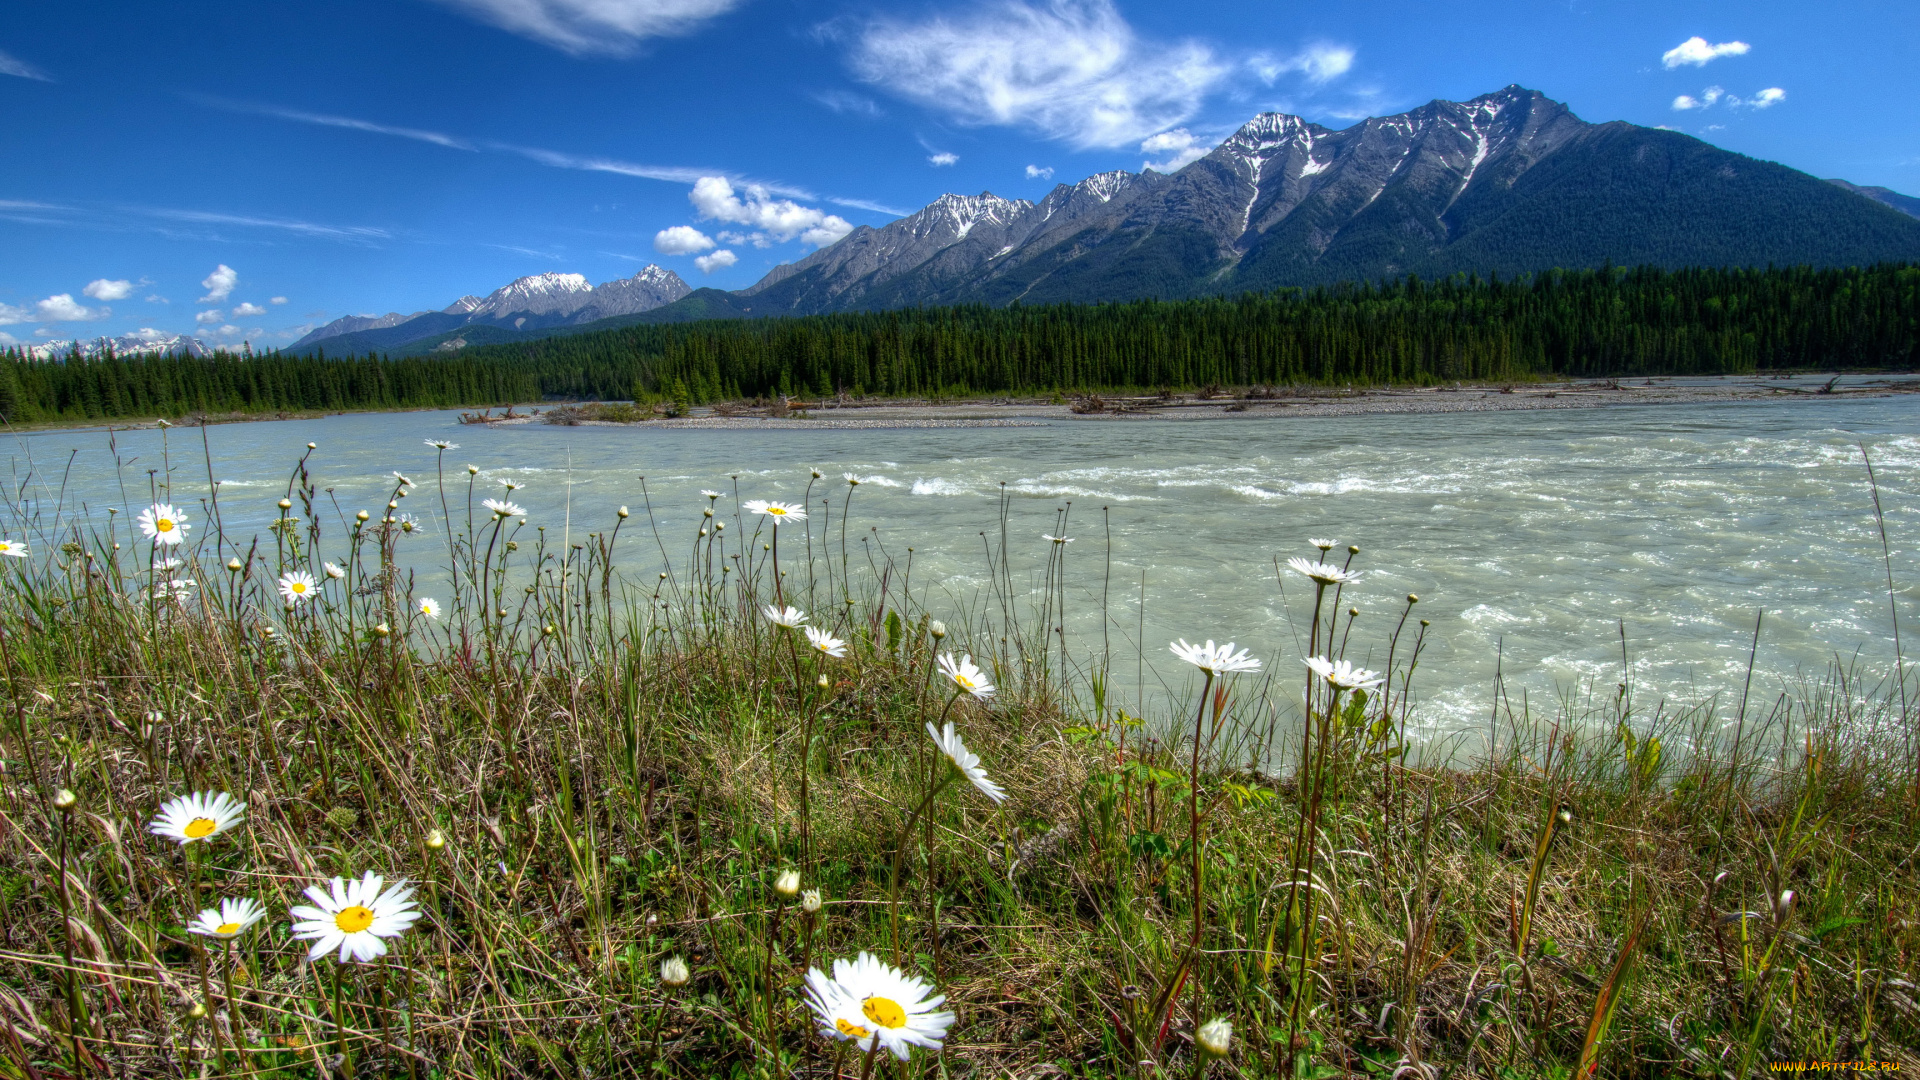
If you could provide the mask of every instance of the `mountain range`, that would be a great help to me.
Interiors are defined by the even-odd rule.
[[[919,211],[877,228],[865,226],[735,292],[689,288],[670,272],[651,267],[639,274],[661,284],[619,305],[584,301],[626,281],[588,290],[580,275],[547,274],[522,279],[478,302],[466,297],[442,312],[331,323],[294,345],[416,353],[626,324],[972,303],[995,305],[1190,297],[1419,275],[1428,279],[1464,272],[1508,276],[1548,269],[1646,264],[1664,266],[1858,265],[1886,261],[1920,261],[1920,199],[1831,180],[1715,147],[1683,133],[1619,122],[1591,124],[1537,91],[1511,86],[1461,103],[1442,100],[1336,131],[1281,112],[1257,115],[1208,154],[1173,173],[1112,171],[1058,187],[1037,202],[994,196],[946,194]]]
[[[593,286],[580,274],[546,273],[519,278],[483,297],[464,296],[438,311],[421,311],[406,316],[395,311],[384,316],[345,316],[312,331],[289,346],[289,351],[308,351],[316,346],[350,352],[398,348],[427,337],[439,336],[437,344],[455,349],[466,342],[447,332],[474,325],[532,332],[647,312],[686,296],[692,289],[673,271],[650,264],[629,278],[618,279]]]
[[[65,359],[76,351],[87,357],[100,356],[109,351],[118,356],[141,354],[168,354],[181,356],[204,357],[212,355],[217,349],[198,337],[158,332],[151,329],[142,330],[112,338],[80,339],[56,339],[23,346],[26,357],[37,360]]]

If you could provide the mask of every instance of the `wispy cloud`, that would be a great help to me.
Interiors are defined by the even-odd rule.
[[[565,257],[559,253],[538,250],[520,246],[488,243],[483,246],[558,263]]]
[[[40,81],[52,82],[52,77],[40,69],[4,51],[0,51],[0,75],[4,75]]]
[[[439,0],[442,3],[505,30],[576,55],[625,55],[642,39],[688,33],[706,21],[736,7],[740,0]]]
[[[163,219],[195,224],[230,225],[287,232],[312,237],[365,243],[392,238],[392,234],[383,229],[357,226],[337,226],[292,219],[202,211],[159,208],[141,208],[139,212]]]
[[[1270,85],[1283,74],[1295,72],[1302,74],[1312,83],[1326,83],[1346,73],[1352,68],[1357,51],[1349,46],[1325,42],[1311,44],[1294,56],[1278,57],[1268,53],[1257,53],[1246,61],[1247,68],[1264,82]]]
[[[955,165],[959,160],[959,155],[943,151],[931,154],[927,159],[930,164],[937,167],[943,167]]]
[[[843,206],[901,217],[910,212],[866,199],[828,195],[823,197],[796,185],[761,179],[711,167],[666,165],[634,162],[606,156],[577,154],[489,139],[477,139],[397,125],[317,113],[265,104],[242,103],[205,95],[188,95],[189,99],[206,106],[295,122],[344,128],[421,141],[465,151],[488,151],[514,155],[550,167],[576,171],[595,172],[674,183],[694,184],[703,177],[719,175],[736,184],[758,186],[771,194],[793,199],[820,200]],[[24,211],[61,208],[33,203],[12,204],[0,199],[0,216],[11,210]]]
[[[230,112],[263,116],[312,125],[360,131],[415,140],[453,149],[472,151],[477,148],[466,140],[451,135],[424,129],[378,123],[357,118],[305,111],[266,104],[237,101],[210,95],[187,94],[188,99],[200,104]]]
[[[1718,85],[1708,87],[1698,96],[1680,94],[1670,103],[1674,111],[1687,111],[1708,109],[1723,103],[1729,108],[1767,109],[1785,100],[1787,95],[1783,88],[1773,87],[1762,89],[1748,99],[1729,93]]]
[[[1053,167],[1043,167],[1029,163],[1024,170],[1027,179],[1051,179],[1056,171]]]
[[[1192,134],[1183,126],[1155,135],[1143,141],[1138,149],[1144,154],[1155,156],[1164,156],[1164,160],[1143,162],[1143,168],[1166,174],[1170,174],[1211,152],[1213,144]]]
[[[1702,37],[1694,36],[1662,54],[1662,63],[1665,68],[1672,70],[1684,65],[1701,66],[1721,57],[1743,55],[1750,51],[1750,47],[1746,42],[1732,41],[1712,45]]]
[[[956,18],[939,15],[918,23],[879,18],[860,31],[851,61],[857,75],[902,97],[947,113],[966,124],[1023,126],[1082,148],[1122,146],[1189,119],[1234,67],[1201,42],[1153,42],[1138,37],[1109,0],[1053,0],[1045,5],[1009,0]]]
[[[837,113],[862,115],[876,118],[885,114],[876,101],[863,95],[842,90],[827,90],[817,92],[812,95],[815,101]]]

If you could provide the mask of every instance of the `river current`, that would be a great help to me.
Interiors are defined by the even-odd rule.
[[[985,534],[998,543],[1003,490],[1014,586],[1038,590],[1064,512],[1067,650],[1077,665],[1109,653],[1116,696],[1154,713],[1190,686],[1189,673],[1167,653],[1170,638],[1235,640],[1292,681],[1313,593],[1306,579],[1275,574],[1289,555],[1315,556],[1309,536],[1359,545],[1362,580],[1342,601],[1360,609],[1348,655],[1377,663],[1407,592],[1433,626],[1415,685],[1416,721],[1430,733],[1484,730],[1498,665],[1510,697],[1613,690],[1623,676],[1621,630],[1637,698],[1690,702],[1741,691],[1756,613],[1764,613],[1752,691],[1766,699],[1801,677],[1818,677],[1836,657],[1884,675],[1895,658],[1885,567],[1861,443],[1876,468],[1902,616],[1910,615],[1920,523],[1920,395],[1882,398],[1448,414],[1198,421],[1066,420],[1041,426],[868,430],[696,430],[643,427],[461,426],[453,412],[342,415],[323,419],[231,424],[200,429],[114,432],[63,430],[10,438],[11,490],[34,521],[7,521],[8,535],[43,542],[55,508],[101,525],[110,506],[137,512],[146,503],[150,469],[204,529],[209,457],[229,535],[265,532],[296,457],[313,441],[312,474],[343,512],[378,511],[397,469],[420,485],[405,505],[426,527],[405,542],[428,585],[445,552],[431,438],[455,441],[444,467],[459,518],[469,463],[479,468],[479,495],[511,494],[549,532],[607,530],[619,505],[632,506],[617,558],[632,580],[652,581],[662,558],[642,506],[649,500],[667,550],[682,559],[713,488],[722,520],[734,521],[734,497],[799,501],[815,469],[814,510],[829,497],[835,561],[846,474],[859,478],[847,520],[855,568],[866,564],[861,535],[901,560],[912,547],[914,596],[937,615],[979,607],[988,579]],[[330,543],[345,535],[328,502]],[[783,535],[783,562],[797,553],[792,530]]]

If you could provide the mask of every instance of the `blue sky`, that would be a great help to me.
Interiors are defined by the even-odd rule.
[[[1099,170],[1179,165],[1264,109],[1294,112],[1330,127],[1518,83],[1568,103],[1583,119],[1673,126],[1723,147],[1828,176],[1920,194],[1920,6],[1909,2],[1737,3],[1493,0],[1473,5],[1356,0],[1146,3],[1135,0],[932,0],[908,3],[770,0],[334,0],[296,4],[24,0],[0,24],[0,344],[156,330],[270,348],[340,314],[431,309],[534,272],[578,272],[599,284],[657,261],[695,284],[738,289],[859,224],[879,225],[948,191],[1030,198]]]

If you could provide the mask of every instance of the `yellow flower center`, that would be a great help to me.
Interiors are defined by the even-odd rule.
[[[189,822],[183,830],[183,834],[189,839],[199,839],[207,837],[216,831],[217,825],[216,821],[210,818],[200,817]]]
[[[338,912],[335,917],[336,926],[342,931],[350,934],[363,932],[369,927],[374,919],[374,913],[363,905],[353,905]]]
[[[223,924],[216,928],[215,933],[221,936],[231,936],[236,934],[241,930],[241,925],[237,922],[229,922]]]
[[[299,594],[303,594],[307,588],[306,583],[297,581],[290,584],[290,591]]]
[[[836,1027],[842,1034],[854,1039],[864,1039],[872,1034],[868,1029],[842,1018],[835,1021]]]
[[[162,517],[156,519],[155,524],[156,531],[160,533],[167,533],[173,531],[175,525],[173,519]]]
[[[787,511],[782,508],[776,507],[770,507],[767,512],[773,516],[777,517],[786,515]]]
[[[969,679],[962,675],[954,675],[954,681],[962,688],[968,690],[975,689],[975,684]]]
[[[862,1011],[867,1018],[880,1026],[890,1029],[898,1029],[906,1026],[907,1020],[905,1010],[897,1003],[890,999],[876,996],[867,998],[863,1003]]]

